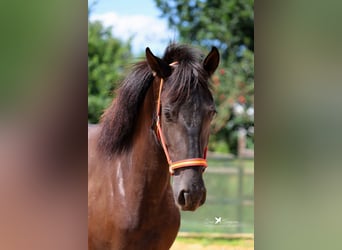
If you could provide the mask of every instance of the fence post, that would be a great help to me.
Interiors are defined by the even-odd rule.
[[[244,170],[241,162],[239,160],[238,171],[238,195],[237,212],[237,216],[238,220],[237,231],[238,233],[242,233],[243,229],[242,225],[243,217],[243,180]]]

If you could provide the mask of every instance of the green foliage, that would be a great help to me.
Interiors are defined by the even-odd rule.
[[[247,108],[254,107],[254,0],[155,0],[156,4],[161,10],[163,16],[167,18],[171,27],[178,29],[181,41],[199,45],[208,49],[212,46],[218,47],[221,54],[221,62],[219,68],[212,78],[213,82],[213,89],[218,113],[213,123],[212,132],[213,135],[210,140],[210,150],[223,151],[222,142],[228,143],[227,151],[236,153],[237,138],[236,134],[238,129],[242,127],[247,129],[254,126],[254,119],[246,113]],[[233,108],[237,103],[243,108],[243,112],[238,114],[234,114]],[[249,140],[249,147],[253,140]]]
[[[104,28],[100,22],[97,21],[93,22],[88,22],[88,121],[92,123],[97,123],[102,112],[106,108],[113,98],[110,94],[115,89],[122,78],[125,71],[124,65],[127,65],[127,61],[131,61],[132,55],[130,45],[130,43],[125,43],[113,37],[109,28]]]
[[[179,30],[181,38],[183,41],[201,45],[206,47],[209,45],[215,45],[219,47],[223,53],[221,58],[227,59],[229,55],[237,53],[242,45],[254,52],[254,1],[252,0],[190,0],[155,0],[158,7],[162,10],[163,16],[168,19],[170,26],[175,27]]]

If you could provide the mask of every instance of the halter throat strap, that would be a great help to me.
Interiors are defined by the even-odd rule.
[[[160,83],[158,95],[156,111],[157,116],[156,121],[156,133],[159,140],[161,144],[169,166],[169,171],[171,175],[173,175],[176,168],[177,169],[188,167],[200,167],[207,168],[207,159],[206,161],[207,146],[205,149],[203,158],[193,158],[181,160],[173,162],[170,157],[166,144],[165,139],[161,126],[161,94],[163,86],[164,80],[165,79],[161,78]]]

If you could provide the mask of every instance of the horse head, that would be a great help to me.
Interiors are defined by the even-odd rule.
[[[214,46],[209,54],[203,59],[196,50],[191,50],[187,47],[174,47],[170,46],[162,59],[153,55],[149,48],[146,49],[146,56],[148,64],[155,77],[153,85],[157,87],[156,122],[156,134],[170,167],[170,172],[173,176],[173,190],[175,201],[182,210],[188,210],[193,211],[203,204],[206,198],[206,190],[203,178],[203,172],[207,165],[205,157],[209,138],[210,124],[216,112],[213,97],[209,88],[209,79],[216,69],[219,63],[219,52]]]

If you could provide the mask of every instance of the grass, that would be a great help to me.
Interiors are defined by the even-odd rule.
[[[177,237],[176,241],[171,248],[171,250],[191,249],[192,250],[223,250],[221,249],[228,250],[250,250],[254,249],[254,239],[245,239],[241,238],[235,239],[215,238],[207,237],[198,238],[198,237],[193,238],[183,237]]]

